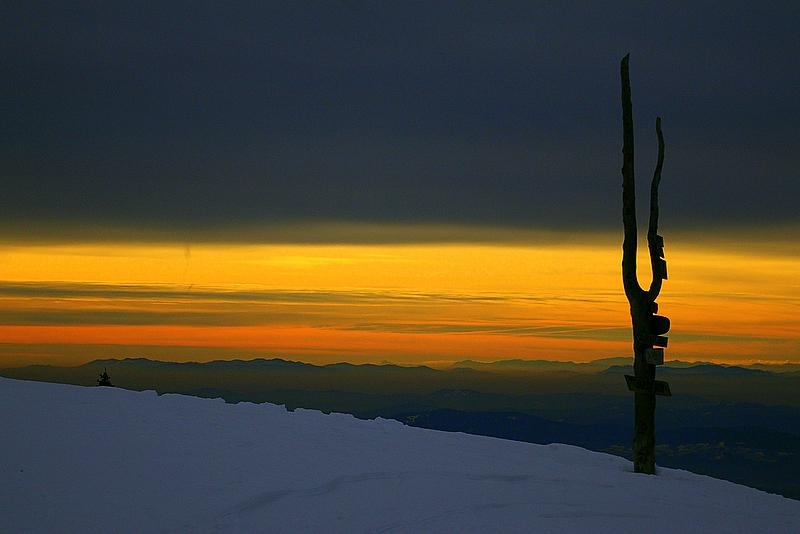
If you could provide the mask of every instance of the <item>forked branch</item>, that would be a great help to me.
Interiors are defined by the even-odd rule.
[[[625,55],[621,63],[623,126],[623,215],[624,235],[622,268],[624,289],[628,300],[646,298],[652,303],[657,297],[662,287],[662,279],[666,277],[665,264],[663,258],[663,242],[657,233],[659,212],[658,205],[658,188],[660,183],[664,157],[664,143],[660,116],[656,120],[656,131],[658,142],[658,158],[651,184],[650,213],[648,233],[648,245],[653,276],[648,291],[644,291],[639,284],[636,272],[637,263],[636,256],[638,238],[636,216],[634,156],[634,133],[631,94],[629,74],[629,55]]]

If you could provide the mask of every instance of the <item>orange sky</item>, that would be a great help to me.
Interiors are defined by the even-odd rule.
[[[617,236],[598,236],[594,242],[559,244],[554,240],[527,243],[504,240],[494,244],[243,245],[218,243],[194,245],[113,243],[95,244],[17,244],[0,246],[0,366],[46,363],[74,364],[100,357],[144,356],[163,359],[200,360],[233,357],[275,356],[322,363],[334,361],[420,363],[437,364],[467,358],[486,360],[514,358],[582,361],[630,354],[630,324],[620,280],[621,252]],[[783,247],[746,253],[732,246],[689,245],[691,239],[666,240],[670,276],[659,299],[661,313],[672,319],[668,359],[727,361],[800,361],[800,331],[796,317],[800,307],[800,258]],[[649,282],[648,263],[640,260],[640,281]]]

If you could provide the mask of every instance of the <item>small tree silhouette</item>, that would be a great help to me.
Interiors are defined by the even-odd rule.
[[[101,373],[97,381],[97,385],[100,386],[108,386],[113,387],[113,385],[110,380],[110,377],[107,372],[105,368],[104,369],[103,373]]]
[[[633,447],[634,471],[655,475],[655,395],[671,395],[667,382],[655,381],[655,366],[663,363],[663,347],[655,350],[653,346],[666,347],[668,339],[663,336],[669,329],[669,319],[654,314],[659,310],[655,301],[662,287],[662,280],[667,279],[666,262],[663,258],[663,238],[657,234],[659,212],[658,193],[664,157],[664,145],[660,117],[656,118],[655,126],[658,143],[658,157],[651,185],[649,226],[647,236],[649,252],[653,275],[648,291],[639,286],[636,272],[637,238],[634,168],[634,138],[628,54],[621,61],[622,105],[623,111],[623,217],[624,233],[622,271],[624,290],[629,303],[633,330],[634,366],[635,376],[626,376],[628,387],[635,395],[635,423]]]

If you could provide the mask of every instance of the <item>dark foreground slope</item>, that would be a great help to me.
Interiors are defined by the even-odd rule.
[[[184,532],[615,532],[800,532],[800,502],[685,471],[661,469],[658,477],[635,474],[624,459],[566,445],[540,445],[410,427],[384,419],[369,421],[305,410],[291,412],[272,404],[228,403],[192,397],[19,381],[0,378],[0,424],[4,430],[0,454],[4,458],[0,531],[5,532]]]
[[[159,362],[144,359],[100,360],[82,366],[66,368],[38,366],[3,371],[6,376],[91,386],[105,367],[118,387],[140,390],[153,389],[161,393],[175,392],[236,402],[269,402],[294,407],[355,414],[358,418],[393,418],[411,425],[540,443],[562,442],[629,457],[632,401],[624,387],[622,359],[599,360],[588,364],[513,361],[488,364],[465,362],[446,370],[417,367],[342,364],[319,366],[282,360],[221,361],[202,364]],[[675,363],[660,372],[671,384],[675,397],[658,400],[658,463],[663,466],[684,468],[800,499],[800,482],[794,474],[800,471],[800,376],[791,372],[775,373],[754,369]]]

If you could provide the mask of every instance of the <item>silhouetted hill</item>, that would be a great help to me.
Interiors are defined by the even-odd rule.
[[[490,362],[483,362],[471,360],[465,360],[457,362],[451,366],[452,369],[463,368],[494,372],[517,372],[530,371],[534,372],[553,371],[567,371],[585,373],[599,372],[613,365],[623,365],[629,362],[630,358],[626,357],[616,357],[595,360],[588,362],[581,362],[546,360],[527,360],[519,359],[501,360]]]
[[[202,368],[207,369],[218,368],[222,369],[248,367],[291,368],[314,367],[313,365],[301,362],[274,358],[270,359],[260,358],[245,360],[239,359],[221,360],[217,360],[206,362],[175,362],[152,360],[145,358],[125,358],[123,359],[98,359],[82,365],[81,367],[90,367],[98,365],[115,365],[120,364],[128,366],[156,367],[161,368],[167,367],[184,368]]]
[[[3,374],[10,377],[85,385],[92,385],[97,373],[106,367],[118,386],[136,390],[151,389],[161,392],[183,392],[200,389],[223,389],[244,394],[256,394],[270,391],[291,390],[327,390],[334,389],[381,393],[414,390],[435,390],[443,388],[438,379],[443,373],[427,367],[407,367],[395,366],[338,364],[322,366],[280,359],[224,360],[203,363],[189,362],[166,362],[137,358],[129,358],[121,360],[111,359],[96,360],[76,367],[34,366],[3,370]]]
[[[778,373],[786,373],[791,372],[796,373],[800,373],[800,363],[764,364],[766,363],[754,363],[756,364],[745,365],[744,367]]]
[[[127,389],[185,393],[200,390],[227,391],[226,399],[254,398],[269,401],[271,394],[281,391],[335,391],[381,395],[424,395],[441,390],[470,390],[503,395],[607,395],[628,397],[621,374],[632,373],[632,367],[615,364],[629,359],[609,358],[587,363],[515,360],[475,364],[477,368],[457,366],[441,370],[423,366],[409,366],[341,363],[326,365],[316,365],[283,359],[219,360],[205,363],[156,361],[143,358],[97,360],[75,367],[37,365],[0,371],[3,376],[26,379],[94,386],[98,373],[107,368],[114,384]],[[658,369],[658,376],[669,379],[674,396],[693,396],[736,401],[755,399],[768,404],[800,405],[800,375],[791,372],[771,373],[757,369],[704,363],[690,365],[686,362],[670,362]]]
[[[770,373],[768,371],[757,369],[752,369],[736,366],[730,366],[708,363],[689,365],[671,366],[669,362],[665,365],[659,367],[657,372],[659,376],[680,375],[704,375],[727,376],[763,376]],[[633,374],[633,365],[614,365],[601,372],[609,374]]]

